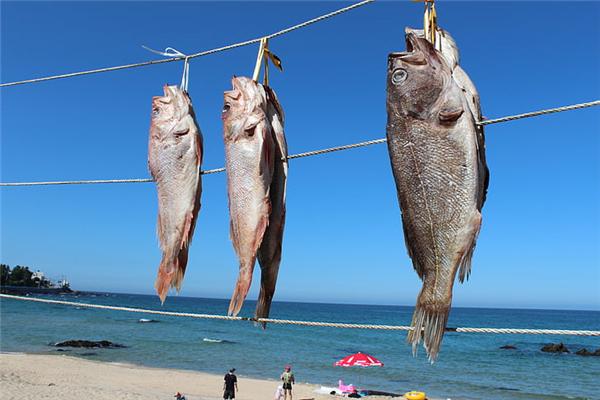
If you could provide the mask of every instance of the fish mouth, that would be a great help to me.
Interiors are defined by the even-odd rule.
[[[414,32],[412,28],[406,28],[405,31],[406,51],[397,52],[393,52],[389,54],[389,59],[396,58],[401,58],[405,56],[409,55],[415,51],[418,47],[417,40],[417,36]]]
[[[409,30],[407,27],[405,35],[406,43],[406,53],[412,53],[415,49],[417,46],[417,37],[413,30]]]

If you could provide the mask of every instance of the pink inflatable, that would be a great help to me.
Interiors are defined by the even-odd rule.
[[[353,385],[344,385],[344,384],[343,380],[339,380],[338,383],[338,389],[343,393],[355,393],[357,390],[355,386]]]

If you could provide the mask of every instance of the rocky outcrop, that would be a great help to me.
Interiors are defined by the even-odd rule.
[[[66,347],[87,348],[125,348],[126,346],[105,340],[98,341],[80,340],[66,340],[68,341],[59,342],[54,344],[55,347]]]
[[[561,342],[562,343],[556,344],[552,343],[545,345],[541,348],[541,351],[551,353],[570,353],[570,352],[566,346]]]
[[[579,350],[578,350],[575,354],[583,356],[600,356],[600,348],[593,352],[584,348]]]
[[[501,346],[500,349],[515,350],[517,349],[517,347],[513,345],[503,345],[505,346]]]

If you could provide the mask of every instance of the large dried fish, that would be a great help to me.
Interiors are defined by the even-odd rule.
[[[487,190],[488,172],[485,161],[483,130],[476,123],[480,116],[478,95],[473,84],[458,65],[458,51],[453,39],[444,31],[438,31],[439,51],[418,32],[407,28],[406,33],[407,52],[389,54],[387,85],[387,131],[388,147],[401,210],[406,245],[416,271],[424,283],[417,300],[412,323],[414,330],[408,335],[414,352],[421,339],[431,360],[435,360],[438,354],[450,310],[454,279],[459,268],[461,282],[469,275],[471,260],[481,222],[481,211]]]
[[[270,189],[274,172],[275,160],[275,144],[267,110],[267,95],[263,87],[249,78],[235,76],[232,80],[233,89],[224,93],[223,124],[230,217],[230,235],[240,262],[238,279],[233,293],[228,311],[231,316],[238,314],[247,295],[251,283],[253,270],[258,251],[261,246],[270,219],[271,209]]]
[[[287,155],[287,145],[284,133],[284,116],[282,108],[273,90],[267,86],[263,86],[267,96],[267,119],[270,124],[275,143],[274,152],[274,167],[270,190],[271,213],[268,226],[264,235],[263,241],[258,251],[258,258],[261,269],[261,287],[255,313],[255,318],[268,318],[271,304],[274,294],[281,259],[283,235],[286,211],[286,185],[288,168]]]
[[[163,303],[170,287],[174,287],[179,291],[184,276],[188,260],[188,253],[200,207],[201,187],[200,167],[203,153],[201,132],[196,122],[191,100],[186,92],[175,86],[164,85],[164,96],[152,98],[152,117],[150,131],[148,162],[150,171],[157,185],[159,210],[158,215],[157,232],[162,252],[162,257],[155,285],[158,294]]]

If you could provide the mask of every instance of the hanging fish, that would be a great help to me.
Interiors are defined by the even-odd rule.
[[[200,166],[202,162],[203,150],[203,139],[196,121],[190,98],[186,92],[178,87],[164,85],[164,96],[152,98],[152,114],[149,145],[148,163],[151,174],[157,184],[158,198],[158,217],[157,230],[162,256],[155,285],[158,295],[163,303],[170,287],[174,287],[179,291],[184,276],[188,260],[188,252],[200,208],[201,186]]]
[[[458,65],[458,50],[451,37],[445,31],[438,50],[417,31],[407,28],[406,33],[407,52],[389,54],[387,77],[387,135],[388,147],[401,210],[406,246],[414,268],[424,283],[417,300],[412,323],[414,330],[409,333],[408,341],[413,344],[413,353],[422,339],[431,362],[437,358],[450,310],[453,284],[459,269],[461,282],[469,275],[473,253],[482,218],[481,213],[488,185],[488,170],[486,166],[483,129],[475,123],[480,117],[479,98],[474,86]]]
[[[271,213],[261,246],[258,251],[258,258],[261,269],[261,286],[255,313],[255,318],[268,318],[271,304],[274,294],[281,259],[283,235],[286,211],[286,185],[288,169],[287,155],[288,157],[287,145],[284,133],[284,116],[283,111],[274,91],[269,86],[263,86],[267,96],[267,116],[275,144],[274,149],[274,167],[270,190]]]
[[[229,307],[229,315],[238,315],[251,284],[253,270],[257,256],[262,267],[261,289],[256,311],[256,317],[264,317],[268,315],[275,287],[281,256],[281,249],[285,215],[285,193],[287,173],[287,161],[282,163],[282,157],[287,156],[287,147],[283,131],[283,113],[275,94],[271,89],[245,77],[234,77],[232,81],[233,89],[224,93],[223,122],[230,217],[230,235],[240,262],[238,279]]]

